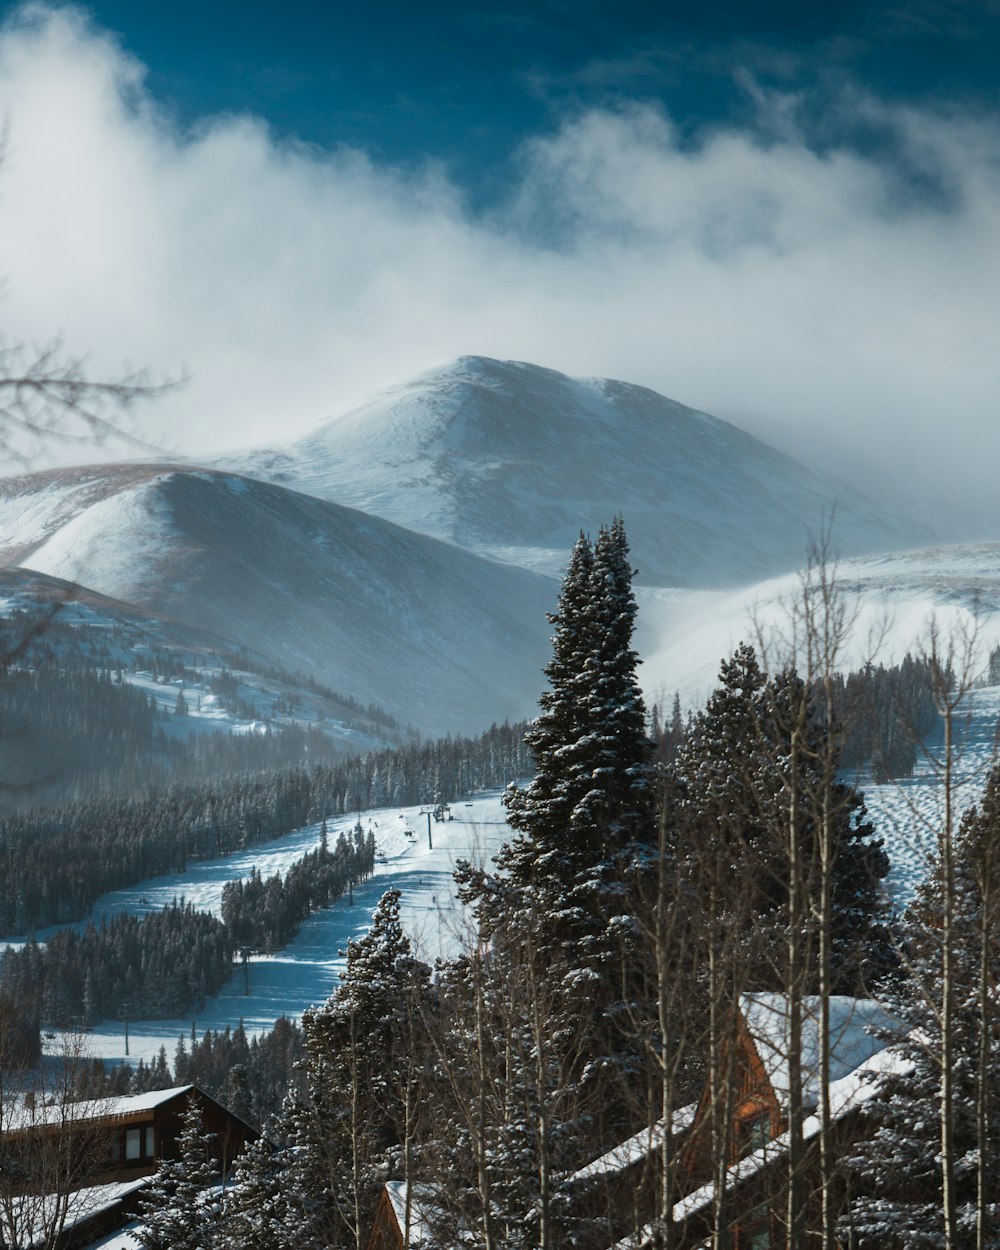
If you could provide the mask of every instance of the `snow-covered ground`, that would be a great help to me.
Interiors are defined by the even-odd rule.
[[[401,917],[418,953],[429,962],[459,949],[463,914],[455,898],[452,872],[456,859],[489,860],[508,835],[498,791],[453,804],[451,821],[431,822],[432,849],[428,848],[427,819],[419,807],[383,809],[360,814],[363,826],[375,829],[377,856],[374,878],[354,891],[353,904],[345,899],[306,920],[290,947],[274,955],[253,957],[247,969],[250,993],[245,994],[244,969],[239,965],[222,993],[208,1000],[196,1018],[129,1022],[129,1057],[151,1061],[163,1045],[171,1062],[179,1035],[210,1029],[235,1028],[242,1021],[249,1032],[265,1031],[280,1016],[298,1017],[308,1006],[324,1001],[335,986],[344,961],[338,952],[366,931],[378,900],[389,887],[401,889]],[[319,841],[319,823],[229,859],[193,862],[186,874],[160,877],[102,897],[93,908],[93,917],[125,911],[138,914],[159,909],[181,894],[197,907],[218,914],[224,883],[247,875],[254,864],[265,877],[285,870]],[[115,1062],[125,1058],[124,1024],[119,1020],[102,1022],[86,1035],[90,1052]],[[353,827],[357,814],[327,821],[330,841]],[[46,1044],[58,1052],[60,1038],[54,1034]]]
[[[858,783],[864,792],[869,815],[884,841],[892,863],[889,884],[894,900],[904,904],[912,895],[917,884],[925,877],[944,816],[944,790],[941,777],[942,745],[940,734],[927,743],[927,751],[920,756],[912,777],[879,785],[862,778]],[[997,729],[1000,718],[1000,687],[984,687],[971,692],[966,711],[956,719],[952,802],[956,830],[962,813],[979,797],[988,772],[997,759]]]

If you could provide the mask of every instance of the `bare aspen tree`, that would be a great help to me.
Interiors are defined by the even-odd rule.
[[[89,1187],[111,1168],[112,1133],[100,1120],[106,1101],[76,1101],[75,1092],[84,1085],[90,1057],[80,1036],[66,1035],[56,1068],[46,1080],[39,1069],[14,1069],[0,1052],[0,1244],[55,1250],[70,1220],[77,1221],[97,1207],[97,1198],[89,1193]]]
[[[806,1186],[808,1159],[803,1135],[805,1082],[802,1069],[803,1005],[806,994],[816,993],[818,1139],[814,1149],[818,1156],[819,1243],[823,1250],[836,1250],[839,1213],[836,1191],[838,1172],[830,1097],[832,1045],[831,999],[843,974],[834,964],[837,923],[835,892],[843,829],[850,818],[851,793],[837,777],[844,727],[838,720],[834,684],[857,626],[858,608],[838,583],[837,569],[830,557],[827,535],[812,549],[796,595],[786,604],[786,621],[776,640],[766,638],[758,622],[762,652],[785,672],[778,684],[769,686],[771,711],[787,744],[786,763],[782,770],[782,843],[788,882],[785,961],[782,973],[788,1013],[788,1145],[785,1225],[789,1246],[798,1247],[806,1234],[806,1211],[815,1198]],[[883,639],[878,635],[869,641],[869,660]]]
[[[956,931],[957,883],[955,805],[956,769],[962,753],[961,722],[965,712],[963,706],[972,689],[976,674],[977,632],[976,623],[944,642],[935,621],[929,627],[927,655],[931,667],[934,700],[943,726],[943,743],[936,764],[939,773],[942,799],[941,822],[936,846],[941,889],[940,936],[940,999],[938,1005],[940,1036],[939,1060],[941,1076],[939,1111],[940,1165],[942,1192],[942,1233],[945,1250],[956,1250],[960,1245],[955,1180],[957,1162],[955,1140],[956,1089],[954,1067],[956,1056]]]
[[[830,1001],[833,990],[833,884],[837,846],[834,831],[836,778],[840,728],[837,724],[832,679],[843,661],[844,648],[857,621],[857,607],[849,604],[837,581],[835,566],[830,563],[824,546],[812,551],[793,610],[793,634],[805,682],[803,694],[811,688],[818,690],[827,733],[820,741],[820,759],[816,761],[815,778],[820,793],[809,795],[815,822],[815,871],[796,876],[813,882],[812,897],[805,900],[816,935],[816,988],[819,996],[818,1049],[819,1178],[822,1250],[836,1250],[836,1224],[839,1213],[834,1206],[834,1183],[836,1167],[830,1097],[831,1032]],[[801,997],[792,992],[798,1009],[799,1038],[793,1052],[801,1053]],[[789,985],[799,984],[789,964]],[[798,842],[791,817],[792,843]],[[795,1175],[796,1165],[790,1158],[789,1169]],[[802,1071],[796,1070],[800,1091]],[[804,721],[807,708],[800,709]],[[790,916],[789,932],[794,934]]]
[[[430,1030],[435,1061],[445,1085],[451,1119],[448,1140],[438,1143],[435,1171],[439,1178],[442,1231],[484,1248],[519,1247],[552,1250],[562,1244],[567,1215],[557,1184],[579,1144],[582,1123],[578,1071],[595,1021],[585,997],[576,997],[566,980],[567,967],[548,950],[544,959],[535,942],[538,918],[520,909],[502,921],[495,916],[488,944],[475,932],[464,957],[446,971],[439,1028]]]

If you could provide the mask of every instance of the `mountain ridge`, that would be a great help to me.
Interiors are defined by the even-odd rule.
[[[837,542],[848,556],[924,545],[936,537],[920,525],[897,519],[849,485],[813,470],[733,425],[641,386],[613,379],[570,377],[539,365],[466,355],[382,391],[359,406],[326,420],[309,434],[285,445],[213,459],[214,464],[342,503],[507,562],[558,574],[579,531],[595,532],[615,513],[624,513],[640,584],[712,588],[750,583],[798,567],[812,539],[835,517]]]
[[[491,561],[369,515],[278,486],[204,468],[154,464],[58,470],[0,481],[0,560],[79,583],[99,593],[219,635],[295,671],[304,671],[359,701],[379,704],[403,722],[432,733],[478,731],[491,720],[518,719],[534,710],[547,646],[546,612],[555,601],[556,585],[548,579]]]

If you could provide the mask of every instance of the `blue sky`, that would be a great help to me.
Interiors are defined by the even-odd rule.
[[[699,5],[675,0],[538,0],[522,4],[414,3],[332,4],[246,0],[238,4],[174,0],[169,4],[137,4],[132,0],[98,0],[86,9],[146,65],[148,90],[186,126],[223,111],[248,112],[264,117],[279,135],[330,148],[342,143],[365,149],[374,159],[404,166],[439,160],[476,205],[501,197],[510,161],[524,137],[556,125],[569,112],[634,100],[656,101],[695,143],[707,125],[755,123],[755,90],[809,93],[817,143],[879,141],[826,105],[845,82],[859,83],[886,100],[992,110],[1000,103],[1000,7],[988,0],[922,0],[825,4],[738,0]]]
[[[55,333],[100,372],[138,363],[191,381],[148,413],[147,433],[190,455],[295,437],[382,388],[464,353],[527,360],[578,375],[623,377],[720,416],[885,498],[898,491],[969,517],[969,529],[996,535],[1000,323],[1000,13],[996,0],[815,4],[538,3],[520,6],[235,4],[99,0],[88,6],[0,5],[0,110],[9,131],[0,177],[0,328],[9,339],[43,341]]]

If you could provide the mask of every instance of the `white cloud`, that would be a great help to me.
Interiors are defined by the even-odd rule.
[[[170,444],[191,454],[293,436],[370,391],[463,352],[526,359],[574,373],[620,376],[734,420],[790,449],[843,471],[854,453],[870,490],[892,471],[948,504],[991,498],[1000,437],[997,415],[1000,180],[997,118],[960,118],[887,107],[857,94],[842,103],[891,138],[896,159],[811,148],[787,100],[775,100],[779,124],[756,132],[721,129],[692,146],[651,106],[589,112],[526,144],[515,163],[509,201],[486,218],[473,218],[440,171],[404,176],[346,148],[328,153],[275,141],[261,121],[246,117],[209,117],[194,134],[181,133],[147,95],[141,66],[76,12],[24,10],[0,33],[0,106],[10,123],[10,146],[0,178],[0,269],[8,278],[0,318],[13,337],[43,338],[60,329],[71,349],[89,349],[95,368],[116,369],[124,360],[193,373],[190,385],[147,416]],[[901,166],[941,192],[920,196]]]

